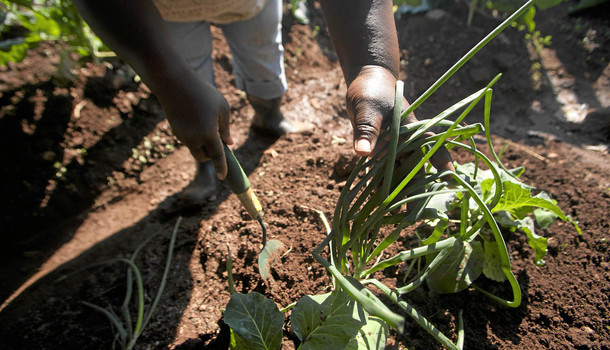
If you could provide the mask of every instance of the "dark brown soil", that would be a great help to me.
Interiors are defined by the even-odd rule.
[[[187,150],[174,138],[158,104],[146,86],[125,77],[126,67],[117,59],[76,69],[72,82],[54,78],[61,47],[44,44],[21,63],[2,68],[0,82],[1,209],[0,300],[0,349],[110,349],[115,335],[104,315],[85,306],[83,300],[118,310],[125,291],[125,264],[97,264],[133,253],[150,236],[136,261],[142,270],[148,304],[153,298],[161,276],[170,234],[179,216],[183,217],[162,302],[139,341],[137,349],[184,349],[227,348],[227,334],[221,311],[229,299],[226,267],[227,245],[232,255],[237,292],[259,291],[283,307],[304,295],[327,292],[331,283],[327,273],[310,255],[326,234],[315,209],[331,218],[343,180],[334,170],[342,154],[351,159],[351,127],[344,110],[345,84],[323,26],[318,4],[311,2],[312,25],[295,24],[287,14],[284,25],[287,72],[290,86],[283,109],[291,118],[315,124],[311,132],[273,139],[248,129],[253,111],[233,84],[229,52],[217,30],[214,54],[219,89],[232,107],[232,132],[236,141],[235,151],[264,206],[270,239],[280,239],[289,249],[272,270],[272,281],[266,286],[258,275],[257,258],[262,232],[223,183],[214,201],[199,208],[183,208],[178,195],[194,176],[195,166]],[[552,35],[551,45],[538,50],[524,41],[524,33],[511,28],[498,37],[416,112],[423,119],[481,88],[498,72],[504,75],[495,88],[491,126],[497,146],[509,145],[502,159],[510,166],[526,166],[525,181],[549,193],[566,213],[579,221],[584,233],[578,236],[571,224],[558,222],[540,233],[549,238],[549,250],[544,267],[533,264],[533,253],[520,233],[508,236],[513,268],[523,291],[523,304],[514,310],[501,307],[471,289],[454,295],[436,295],[423,287],[409,297],[413,305],[439,327],[453,335],[457,311],[463,308],[467,349],[610,349],[610,241],[610,158],[608,151],[610,123],[609,19],[598,11],[567,15],[568,3],[536,15],[537,26],[543,35]],[[479,12],[470,28],[466,26],[466,4],[456,3],[431,12],[404,16],[398,23],[404,62],[402,73],[408,99],[413,101],[466,51],[495,26],[499,20]],[[403,335],[392,332],[387,348],[437,349],[441,347],[410,320]],[[296,347],[287,329],[282,348]],[[465,155],[454,153],[456,162],[469,161]],[[469,122],[481,121],[480,111],[471,115]],[[501,292],[505,286],[482,281]]]

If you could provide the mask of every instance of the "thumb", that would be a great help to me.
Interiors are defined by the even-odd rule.
[[[396,79],[391,72],[384,68],[375,66],[368,66],[363,68],[359,74],[348,86],[346,97],[347,107],[347,111],[352,120],[354,132],[354,149],[357,154],[361,156],[368,156],[375,148],[385,117],[391,114],[394,104],[395,89]]]
[[[372,152],[376,145],[380,132],[383,116],[376,108],[372,108],[369,104],[365,103],[355,107],[353,112],[354,118],[353,126],[354,130],[354,149],[357,154],[361,156],[367,156]]]

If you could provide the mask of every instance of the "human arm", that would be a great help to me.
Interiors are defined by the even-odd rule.
[[[354,127],[354,148],[357,154],[365,157],[374,149],[383,119],[391,113],[394,103],[394,92],[399,69],[399,51],[391,0],[354,1],[350,0],[328,0],[321,2],[329,32],[347,83],[347,110]]]
[[[176,51],[166,30],[164,22],[154,4],[149,0],[74,0],[79,12],[101,39],[122,58],[131,65],[159,100],[165,112],[174,133],[179,140],[186,145],[198,161],[212,160],[217,174],[221,179],[225,177],[227,170],[222,141],[228,144],[233,144],[229,130],[229,107],[226,101],[213,85],[199,80],[190,66]]]
[[[346,106],[354,128],[354,150],[358,155],[367,156],[374,150],[381,130],[389,125],[394,104],[395,88],[400,66],[400,56],[393,11],[393,4],[391,0],[356,1],[352,0],[323,0],[322,6],[332,41],[347,83]],[[453,169],[450,154],[443,148],[430,160],[438,170]],[[410,114],[402,123],[409,123],[416,121],[415,115]],[[407,100],[403,97],[403,109],[408,106]]]

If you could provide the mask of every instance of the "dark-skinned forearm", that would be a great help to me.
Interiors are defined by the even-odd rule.
[[[181,75],[188,70],[186,63],[182,60],[174,49],[161,17],[153,3],[149,0],[74,0],[82,16],[109,48],[116,52],[118,56],[127,61],[157,95],[163,95],[167,87],[168,79]]]
[[[397,36],[392,8],[392,0],[323,0],[322,5],[325,17],[331,37],[348,85],[354,80],[363,67],[371,65],[380,66],[390,70],[395,77],[398,76],[400,61]]]

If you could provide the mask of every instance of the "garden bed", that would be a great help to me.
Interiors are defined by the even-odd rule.
[[[326,35],[318,8],[311,2],[312,24],[300,25],[285,17],[286,66],[290,89],[285,98],[284,111],[289,117],[315,125],[312,131],[273,139],[248,129],[253,111],[232,83],[230,54],[217,29],[214,33],[216,47],[213,53],[219,88],[231,106],[232,130],[236,144],[234,149],[262,203],[270,239],[280,239],[289,249],[273,267],[270,283],[262,282],[256,265],[262,232],[223,183],[215,199],[200,207],[183,208],[178,195],[194,176],[195,166],[187,150],[175,140],[157,102],[146,87],[123,76],[125,68],[118,59],[79,69],[73,82],[61,82],[51,78],[59,61],[58,47],[48,44],[31,53],[25,61],[0,71],[0,141],[3,150],[1,218],[3,234],[0,295],[4,303],[0,316],[0,349],[110,349],[114,336],[107,318],[80,302],[119,306],[125,293],[125,265],[94,265],[101,261],[128,256],[148,237],[156,235],[139,255],[138,263],[150,292],[145,295],[150,302],[161,277],[169,237],[178,217],[182,217],[166,290],[157,311],[137,344],[137,349],[179,349],[226,348],[228,339],[221,312],[230,298],[225,267],[228,246],[233,257],[233,272],[238,293],[260,292],[283,307],[304,295],[328,292],[331,278],[310,254],[326,235],[316,209],[331,217],[345,179],[340,167],[353,157],[350,124],[345,115],[345,84]],[[423,287],[408,296],[412,305],[450,335],[456,329],[454,315],[463,308],[467,349],[505,349],[548,348],[607,349],[610,345],[609,310],[610,280],[610,157],[608,153],[610,70],[608,63],[609,21],[590,13],[567,16],[567,4],[536,14],[538,28],[545,35],[552,35],[552,44],[537,52],[523,42],[524,33],[508,28],[416,112],[420,118],[428,117],[484,86],[498,71],[504,74],[494,89],[491,127],[497,147],[508,145],[502,158],[507,166],[525,166],[524,181],[550,194],[566,214],[579,221],[583,234],[578,235],[571,224],[558,222],[540,233],[550,240],[544,266],[534,265],[533,252],[520,234],[508,235],[512,265],[523,292],[523,304],[514,310],[501,307],[471,289],[454,295],[438,295]],[[398,26],[404,63],[400,79],[405,81],[407,100],[413,100],[469,48],[499,22],[479,13],[470,28],[465,25],[467,9],[462,3],[437,10],[403,17]],[[391,333],[388,348],[441,348],[428,334],[408,319],[404,334]],[[294,348],[294,337],[286,330],[282,348]],[[481,282],[501,294],[504,287],[485,280]],[[460,163],[471,160],[463,153],[451,154]]]

